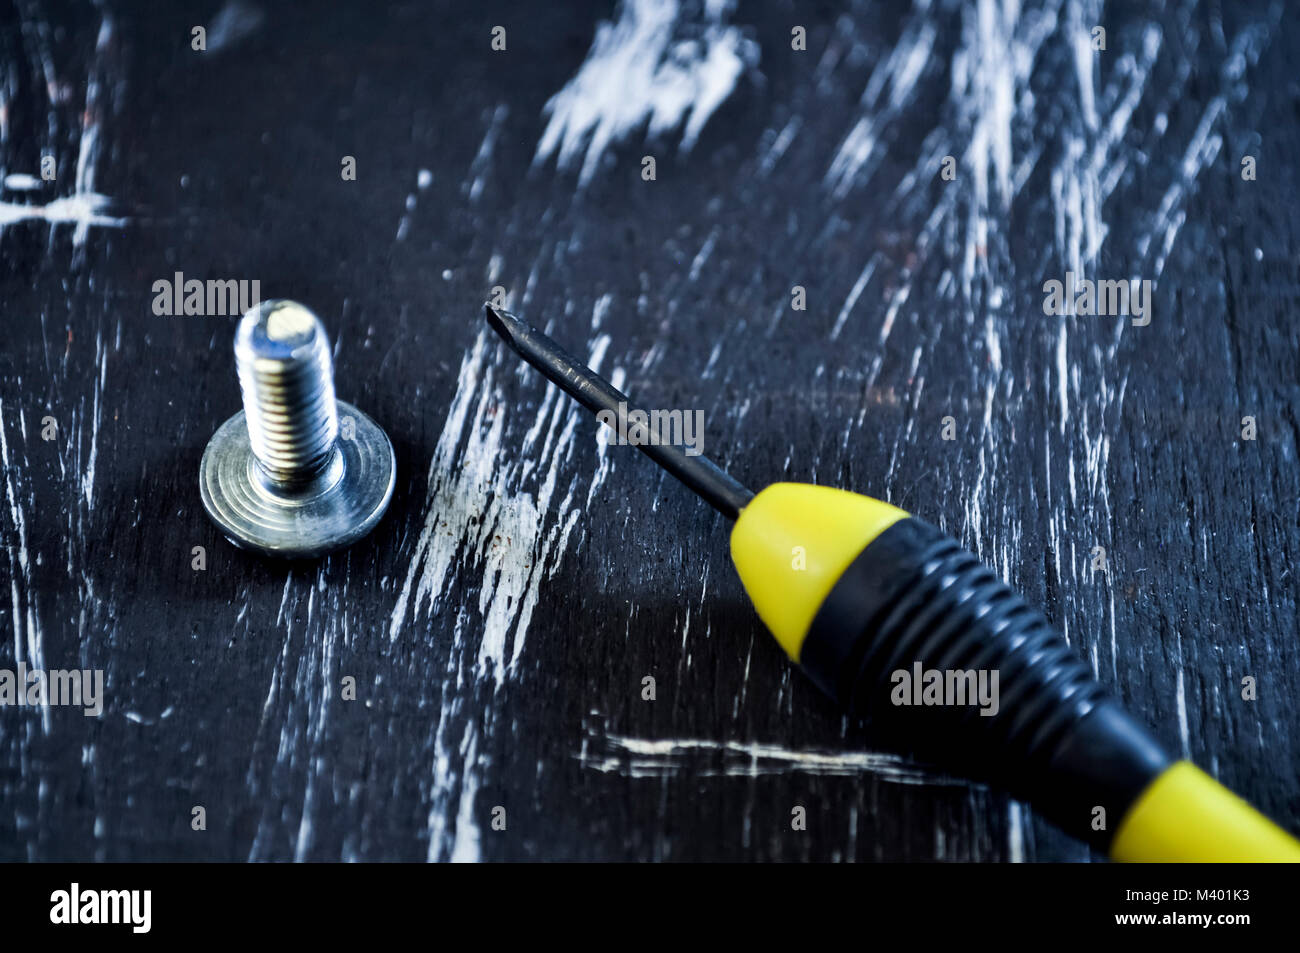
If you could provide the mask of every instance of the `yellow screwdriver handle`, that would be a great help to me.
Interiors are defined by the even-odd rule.
[[[1091,670],[1039,612],[1030,607],[988,568],[937,529],[884,502],[837,489],[781,482],[758,492],[739,513],[730,542],[737,571],[760,616],[788,654],[827,694],[897,742],[1009,789],[1072,834],[1119,860],[1170,861],[1223,860],[1300,861],[1300,843],[1187,761],[1174,762],[1146,728],[1126,713],[1096,680]],[[981,708],[970,697],[978,684]]]

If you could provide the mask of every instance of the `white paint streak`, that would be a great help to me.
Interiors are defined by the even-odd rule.
[[[704,7],[702,22],[687,22],[677,0],[623,0],[614,23],[600,22],[589,54],[575,76],[547,102],[543,112],[550,117],[538,145],[534,162],[540,163],[557,154],[559,168],[568,169],[581,159],[580,188],[592,180],[607,150],[647,124],[650,138],[666,135],[685,123],[681,138],[681,151],[690,151],[710,117],[733,91],[739,76],[757,64],[758,46],[735,28],[723,23],[730,4],[712,2]]]
[[[1177,673],[1176,696],[1176,702],[1180,741],[1182,755],[1185,759],[1190,757],[1190,735],[1186,696],[1184,667],[1180,654]]]
[[[29,191],[38,190],[44,187],[43,181],[35,176],[22,173],[11,173],[4,177],[4,188],[15,191]]]
[[[47,204],[0,202],[0,228],[26,221],[43,221],[51,225],[72,224],[76,226],[76,235],[82,236],[77,243],[84,241],[84,232],[91,226],[110,226],[117,227],[126,224],[127,219],[103,214],[103,209],[112,201],[106,196],[91,192],[51,200]]]
[[[1013,863],[1025,863],[1024,840],[1024,812],[1021,805],[1013,801],[1008,804],[1008,860]]]
[[[0,229],[22,222],[43,221],[54,227],[65,224],[73,225],[73,247],[78,250],[84,245],[91,226],[122,227],[128,219],[105,213],[113,200],[95,190],[96,167],[100,154],[100,120],[105,109],[103,84],[107,74],[106,61],[113,51],[114,29],[112,21],[106,16],[101,21],[93,60],[86,82],[86,94],[79,139],[72,194],[56,198],[44,204],[0,201]],[[6,178],[6,184],[13,189],[36,180],[34,176],[16,172]],[[51,89],[58,88],[51,75],[49,84]],[[51,74],[52,64],[46,62],[47,77]],[[51,102],[59,102],[59,97],[52,95]]]
[[[206,31],[206,53],[210,54],[230,48],[257,31],[264,21],[264,15],[261,9],[255,5],[244,0],[229,0],[212,20]]]
[[[884,156],[877,147],[886,127],[912,103],[919,81],[929,63],[937,32],[935,26],[927,17],[917,15],[910,20],[888,56],[872,72],[860,101],[863,112],[840,145],[825,178],[825,182],[837,198],[845,196],[854,185],[868,177],[872,168]],[[923,14],[928,4],[922,0],[918,5],[918,12]]]
[[[830,335],[832,340],[837,339],[858,299],[868,283],[875,269],[875,258],[871,258],[863,269],[845,301],[838,315]]]
[[[585,768],[635,778],[658,778],[684,772],[696,777],[717,776],[751,777],[797,773],[827,776],[854,776],[869,774],[892,783],[955,786],[977,788],[976,784],[894,754],[861,751],[851,752],[799,749],[757,742],[719,741],[703,739],[646,739],[599,732],[589,727],[587,739],[577,757]]]
[[[434,777],[428,823],[430,859],[477,860],[479,839],[474,802],[480,785],[483,746],[472,714],[458,745],[446,738],[449,727],[478,685],[495,693],[517,669],[541,586],[559,567],[585,498],[589,500],[607,473],[606,448],[591,435],[592,458],[599,461],[584,495],[575,476],[563,483],[559,473],[580,449],[579,423],[590,420],[554,386],[549,384],[523,437],[507,425],[516,405],[498,387],[493,356],[501,354],[496,338],[483,329],[461,363],[458,388],[430,464],[424,523],[390,618],[389,639],[416,632],[421,613],[454,612],[445,590],[456,585],[478,584],[477,614],[462,605],[452,624],[452,670],[469,678],[448,683],[435,736]],[[599,334],[592,343],[589,362],[599,368],[611,339]],[[612,303],[606,295],[592,309],[594,326]],[[458,804],[454,831],[447,831],[447,811]]]

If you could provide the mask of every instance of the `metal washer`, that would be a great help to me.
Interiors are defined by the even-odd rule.
[[[337,405],[342,430],[335,444],[335,457],[315,480],[292,492],[274,487],[259,475],[243,410],[229,419],[213,434],[200,463],[200,491],[205,510],[235,546],[285,558],[312,558],[347,546],[369,533],[385,512],[395,487],[395,461],[393,447],[383,430],[367,415],[341,400]]]

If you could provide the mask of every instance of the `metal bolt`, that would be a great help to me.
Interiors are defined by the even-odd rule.
[[[305,306],[291,301],[275,300],[260,303],[243,317],[235,335],[235,357],[245,410],[226,420],[209,442],[200,465],[200,491],[206,512],[235,545],[290,559],[315,557],[356,542],[374,527],[388,507],[395,484],[394,451],[385,433],[373,420],[349,404],[336,402],[328,338],[318,318]]]

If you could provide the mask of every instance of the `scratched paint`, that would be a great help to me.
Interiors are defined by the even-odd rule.
[[[502,446],[509,406],[495,383],[495,372],[489,361],[497,343],[481,330],[462,365],[458,390],[429,469],[428,514],[390,621],[390,637],[396,639],[412,614],[411,622],[418,622],[421,608],[438,611],[450,570],[466,557],[483,570],[478,606],[486,625],[477,658],[480,675],[500,683],[520,657],[540,582],[556,568],[552,557],[560,554],[579,514],[572,503],[576,484],[560,485],[559,465],[575,452],[580,413],[550,385],[520,447]],[[601,336],[590,358],[597,367],[609,338]],[[599,485],[598,478],[586,488],[589,495]]]
[[[586,186],[594,177],[607,150],[644,126],[651,138],[665,136],[681,126],[680,150],[689,152],[711,116],[732,93],[741,75],[757,65],[757,45],[725,21],[732,4],[713,0],[704,6],[701,21],[688,20],[678,0],[621,0],[616,21],[599,23],[591,50],[576,75],[545,105],[549,120],[537,147],[535,162],[541,164],[555,155],[562,170],[580,164],[579,183]]]
[[[1008,235],[1013,203],[1042,155],[1041,138],[1054,130],[1049,108],[1059,111],[1059,101],[1036,99],[1029,84],[1044,67],[1040,59],[1049,40],[1065,40],[1077,83],[1064,93],[1081,122],[1060,129],[1064,144],[1050,174],[1057,253],[1076,274],[1093,273],[1110,228],[1102,213],[1130,162],[1130,152],[1120,149],[1161,48],[1162,32],[1156,24],[1110,39],[1117,66],[1099,94],[1089,29],[1102,20],[1099,2],[1026,4],[986,0],[958,9],[918,0],[897,42],[873,71],[860,101],[861,112],[831,162],[824,182],[837,199],[856,188],[881,187],[872,180],[885,126],[902,118],[925,72],[934,42],[936,17],[959,29],[962,40],[951,54],[950,104],[940,112],[948,118],[925,139],[948,143],[973,182],[973,192],[950,188],[921,226],[917,244],[925,248],[956,215],[964,216],[961,279],[969,322],[983,322],[991,372],[986,378],[975,492],[969,496],[964,530],[972,543],[984,537],[984,500],[995,494],[988,462],[993,407],[999,390],[1014,385],[1000,374],[1007,301],[1019,276],[998,235]],[[1153,227],[1132,237],[1137,257],[1149,263],[1142,271],[1158,278],[1183,216],[1179,210],[1197,177],[1217,156],[1222,139],[1212,131],[1226,101],[1243,99],[1248,92],[1241,83],[1247,65],[1256,63],[1279,12],[1275,5],[1264,20],[1249,25],[1234,39],[1222,70],[1223,90],[1207,104],[1174,177],[1152,214]],[[1061,321],[1050,361],[1055,366],[1060,435],[1069,427],[1071,405],[1084,401],[1068,342],[1068,324]],[[879,257],[867,260],[839,310],[830,337],[839,338],[876,275]],[[1084,428],[1079,435],[1094,487],[1107,507],[1105,481],[1094,481],[1108,454],[1107,436]],[[880,344],[885,344],[912,287],[906,274],[889,298],[880,327]],[[903,187],[936,170],[939,150],[927,150]],[[1078,504],[1074,446],[1066,447],[1071,505]],[[1065,537],[1064,526],[1055,523],[1051,529],[1054,545]],[[1162,87],[1154,93],[1166,101],[1179,93]],[[1016,155],[1016,141],[1032,143],[1024,155]],[[869,382],[881,368],[879,357],[871,365]],[[1003,552],[996,562],[1008,565],[1013,553]],[[1153,238],[1164,239],[1153,253]]]
[[[453,573],[478,572],[477,616],[458,611],[452,635],[453,665],[464,675],[499,687],[516,671],[542,584],[557,571],[584,504],[595,493],[606,475],[606,443],[596,441],[593,426],[578,408],[549,383],[534,417],[507,426],[515,411],[497,384],[498,340],[484,328],[461,363],[457,390],[430,465],[424,522],[389,622],[390,639],[419,637],[421,617],[449,610],[445,597]],[[454,744],[443,731],[463,699],[455,692],[443,703],[434,757],[435,778],[429,825],[429,858],[465,861],[477,860],[479,835],[473,801],[483,766],[475,760],[480,745],[471,722]],[[584,491],[578,477],[562,478],[560,469],[585,446],[598,462]],[[598,369],[610,340],[608,335],[596,335],[588,361]],[[453,826],[444,817],[453,799],[460,805]],[[593,326],[610,303],[604,299],[594,310]],[[590,431],[590,444],[579,434]]]
[[[1013,0],[984,0],[960,7],[918,0],[897,41],[877,62],[858,102],[858,113],[827,168],[823,185],[840,201],[865,189],[890,190],[892,183],[873,181],[890,148],[889,125],[916,121],[911,109],[924,83],[940,81],[945,71],[934,55],[937,35],[947,29],[960,37],[947,62],[948,100],[914,170],[896,187],[901,190],[934,172],[945,149],[955,154],[970,189],[949,189],[918,225],[917,245],[924,250],[955,225],[963,239],[958,250],[961,297],[969,323],[981,325],[988,362],[982,377],[978,454],[965,504],[961,536],[978,549],[988,537],[986,507],[1001,496],[995,469],[995,406],[1014,385],[1004,365],[1011,302],[1018,282],[1040,283],[1038,274],[1025,275],[1006,247],[1017,199],[1045,153],[1042,143],[1055,132],[1063,142],[1050,168],[1050,197],[1058,259],[1079,274],[1095,274],[1103,247],[1115,228],[1104,213],[1131,163],[1132,117],[1148,96],[1147,82],[1162,53],[1162,29],[1153,23],[1109,37],[1113,67],[1100,82],[1090,30],[1101,21],[1101,3],[1089,1],[1022,4]],[[1049,534],[1058,584],[1075,585],[1088,576],[1087,554],[1075,548],[1082,513],[1111,513],[1106,469],[1110,437],[1099,422],[1120,410],[1126,382],[1092,381],[1102,397],[1091,416],[1072,424],[1071,407],[1090,403],[1079,367],[1082,359],[1104,368],[1117,363],[1115,344],[1104,354],[1091,344],[1086,356],[1071,353],[1068,324],[1062,320],[1045,363],[1055,367],[1060,445],[1068,481],[1068,504],[1057,507],[1048,482]],[[1185,216],[1182,207],[1200,175],[1217,157],[1223,141],[1214,128],[1227,102],[1246,98],[1242,77],[1257,60],[1277,20],[1278,6],[1264,20],[1248,25],[1232,42],[1221,73],[1221,91],[1208,102],[1166,190],[1149,214],[1150,230],[1124,236],[1139,275],[1158,278]],[[839,309],[829,337],[838,339],[859,311],[876,311],[864,295],[874,280],[885,280],[879,255],[868,259]],[[1030,87],[1047,67],[1049,44],[1062,43],[1075,80],[1058,98],[1036,98]],[[913,275],[889,273],[894,286],[879,322],[879,345],[885,346],[896,323],[907,311]],[[797,116],[772,133],[757,160],[762,174],[776,167],[801,123]],[[997,551],[985,554],[1005,574],[1019,559],[1020,535],[1014,530],[996,542]],[[1114,625],[1114,593],[1097,614],[1109,617],[1111,669],[1114,674],[1120,649]],[[1009,852],[1014,859],[1024,858],[1021,814],[1012,810]],[[1188,729],[1181,670],[1178,675],[1179,726],[1186,752]],[[695,281],[717,239],[711,234],[690,269]],[[831,46],[817,71],[822,81],[836,68]],[[539,156],[550,155],[557,136],[554,117]],[[651,775],[673,759],[666,749],[661,760],[643,765]],[[1148,94],[1166,101],[1179,93],[1164,85]],[[1075,122],[1055,120],[1064,99]],[[878,355],[869,368],[868,386],[883,367]],[[927,377],[923,363],[912,368],[917,385]],[[614,761],[583,759],[588,766],[607,769]],[[1163,134],[1164,113],[1156,113],[1154,137]],[[588,181],[596,168],[589,154],[582,181]],[[841,20],[838,30],[852,35],[857,25]],[[1080,499],[1080,479],[1086,479],[1087,499]],[[1095,670],[1100,665],[1095,646],[1090,653]]]
[[[587,769],[634,778],[663,778],[686,774],[693,777],[758,777],[768,775],[805,774],[834,777],[855,777],[870,775],[886,782],[908,785],[954,786],[974,789],[982,786],[895,754],[864,751],[798,750],[775,744],[688,738],[666,739],[637,738],[604,732],[589,725],[582,748],[575,756]]]
[[[5,191],[24,200],[0,196],[0,231],[23,222],[44,222],[50,226],[50,242],[59,226],[72,225],[73,266],[79,265],[90,227],[122,227],[128,219],[107,213],[113,201],[96,190],[96,175],[104,157],[100,124],[119,104],[123,85],[116,69],[118,39],[113,21],[101,12],[95,31],[94,49],[83,76],[63,75],[56,66],[49,24],[37,19],[28,23],[29,49],[44,80],[46,124],[52,134],[61,132],[71,113],[79,124],[65,131],[76,145],[76,164],[52,183],[36,175],[6,168],[3,183]],[[42,625],[42,600],[33,575],[41,557],[30,554],[27,509],[33,505],[35,489],[24,475],[31,473],[30,443],[44,428],[44,414],[34,414],[35,433],[29,434],[27,417],[36,407],[11,406],[7,412],[0,401],[0,456],[9,520],[0,524],[9,559],[10,597],[14,661],[23,660],[33,668],[46,669],[46,634]],[[94,374],[88,408],[84,402],[55,417],[55,425],[73,438],[56,458],[61,476],[71,467],[78,474],[80,503],[69,508],[68,524],[74,531],[65,535],[66,563],[69,575],[80,582],[79,598],[93,600],[93,584],[85,567],[83,532],[95,505],[95,478],[110,350],[101,333],[94,336]],[[0,146],[8,146],[10,82],[0,92]],[[48,706],[41,711],[40,730],[48,736],[54,724]],[[68,193],[41,202],[39,192],[59,188],[66,181]],[[0,151],[0,167],[9,165],[7,151]],[[79,110],[68,109],[84,90]],[[10,448],[11,434],[19,442]]]
[[[1056,133],[1062,142],[1050,169],[1050,194],[1058,260],[1077,273],[1096,276],[1105,242],[1120,242],[1134,275],[1158,280],[1186,214],[1185,204],[1199,177],[1218,157],[1223,140],[1216,128],[1227,103],[1246,99],[1245,71],[1256,62],[1278,23],[1278,4],[1231,39],[1218,84],[1186,142],[1165,191],[1124,197],[1130,221],[1135,200],[1145,211],[1135,219],[1150,225],[1121,235],[1107,216],[1108,203],[1121,187],[1134,156],[1132,141],[1156,142],[1167,133],[1166,103],[1177,100],[1189,74],[1176,71],[1176,85],[1147,85],[1164,49],[1162,28],[1152,23],[1109,36],[1106,82],[1099,80],[1098,56],[1091,46],[1091,26],[1103,22],[1100,1],[1032,4],[981,0],[960,9],[961,40],[951,56],[948,117],[929,138],[947,142],[974,189],[949,189],[920,228],[919,245],[926,246],[955,215],[964,215],[960,276],[968,323],[983,322],[987,354],[978,456],[965,506],[963,538],[978,549],[987,538],[986,507],[1000,496],[994,469],[994,406],[1015,384],[1006,375],[1002,355],[1010,346],[1006,307],[1018,281],[1040,282],[1005,250],[1016,200],[1044,153],[1042,142]],[[1112,515],[1107,467],[1111,441],[1105,421],[1120,412],[1127,379],[1117,352],[1123,322],[1105,353],[1092,343],[1082,355],[1070,346],[1070,325],[1062,320],[1044,364],[1055,368],[1059,447],[1066,464],[1068,499],[1059,503],[1047,483],[1048,533],[1057,583],[1072,588],[1089,578],[1088,554],[1075,548],[1089,513]],[[826,185],[838,199],[857,189],[889,187],[871,178],[883,149],[882,131],[911,102],[924,71],[915,58],[931,51],[934,17],[952,16],[920,0],[893,50],[879,63],[859,103],[863,111],[844,139],[826,174]],[[1030,84],[1043,73],[1048,42],[1064,42],[1076,81],[1055,97],[1035,97]],[[848,293],[830,334],[835,339],[849,324],[876,272],[879,258],[871,258]],[[881,322],[880,343],[885,343],[911,288],[906,277],[893,293]],[[1018,559],[1019,533],[1004,530],[998,553],[986,554],[1005,573]],[[1116,674],[1121,649],[1114,625],[1114,592],[1095,613],[1109,619],[1111,674]],[[1178,723],[1184,757],[1190,748],[1182,666],[1176,671]],[[1136,130],[1130,125],[1137,109],[1156,103],[1152,129]],[[924,152],[914,178],[934,173],[937,150]],[[1018,814],[1013,813],[1011,856],[1023,857]],[[1071,408],[1091,408],[1080,421],[1071,421]],[[1085,473],[1087,498],[1081,500],[1079,482]],[[1090,654],[1095,671],[1100,666],[1095,646]],[[1062,619],[1063,634],[1070,640],[1068,620]],[[880,368],[879,359],[871,365],[871,380]]]
[[[385,550],[360,547],[309,569],[273,569],[208,545],[218,571],[198,585],[141,558],[138,580],[111,565],[201,536],[188,473],[165,469],[176,446],[202,444],[193,422],[231,381],[191,359],[226,346],[212,329],[132,321],[121,263],[138,249],[108,233],[137,219],[171,248],[195,248],[194,236],[112,199],[140,168],[122,145],[122,52],[142,45],[87,6],[79,29],[94,52],[97,106],[84,117],[79,92],[88,71],[63,72],[46,28],[33,21],[27,41],[34,103],[15,104],[13,74],[0,76],[1,144],[56,126],[68,162],[90,170],[47,191],[30,162],[4,162],[3,240],[36,242],[43,289],[21,318],[16,374],[0,374],[4,645],[17,658],[110,663],[111,705],[94,739],[69,739],[80,763],[70,772],[42,760],[50,714],[3,730],[6,855],[44,859],[71,851],[68,831],[90,830],[87,856],[133,858],[132,820],[164,803],[154,765],[168,791],[217,792],[239,819],[197,849],[186,824],[140,841],[260,860],[414,856],[457,861],[528,853],[487,826],[497,798],[544,809],[530,835],[542,854],[640,857],[869,856],[864,832],[893,805],[952,807],[935,829],[902,832],[881,847],[942,857],[1085,858],[1021,805],[888,753],[817,704],[740,601],[721,530],[643,460],[624,468],[585,416],[480,330],[476,303],[492,285],[631,390],[690,392],[707,406],[709,437],[755,478],[822,479],[898,499],[961,536],[1003,574],[1044,590],[1069,639],[1184,753],[1230,771],[1251,745],[1294,750],[1290,721],[1274,706],[1243,718],[1217,676],[1269,658],[1294,682],[1272,629],[1294,631],[1287,540],[1265,516],[1234,534],[1231,504],[1203,501],[1224,474],[1195,466],[1200,443],[1147,448],[1146,340],[1134,329],[1038,318],[1041,280],[1064,271],[1157,277],[1207,293],[1184,259],[1205,246],[1204,195],[1221,200],[1244,116],[1260,101],[1254,66],[1272,54],[1282,5],[1250,4],[1232,15],[1178,0],[1142,19],[1095,0],[919,0],[901,12],[863,3],[810,28],[806,58],[787,58],[785,27],[759,6],[627,3],[573,33],[591,52],[572,73],[512,58],[513,77],[471,90],[462,151],[420,126],[454,106],[428,81],[417,90],[385,89],[375,141],[391,142],[405,177],[377,185],[380,250],[410,296],[394,341],[368,290],[343,301],[337,361],[354,385],[415,395],[383,418],[404,447],[409,486],[380,530]],[[832,844],[769,844],[758,789],[840,805]],[[1259,499],[1293,495],[1294,443],[1283,432],[1230,475]],[[640,193],[624,188],[644,142],[680,149],[681,181],[654,183],[662,216],[628,214]],[[121,358],[160,355],[175,337],[208,396],[187,407],[173,381],[136,372]],[[568,610],[600,634],[585,658],[560,638],[547,608]],[[572,570],[605,559],[630,585],[593,594]],[[337,680],[363,662],[369,669],[363,714],[338,700]],[[934,450],[932,416],[944,405],[963,422],[962,446]],[[714,548],[692,538],[653,538],[651,518],[715,530]],[[425,60],[398,27],[375,29],[383,55]],[[38,436],[39,402],[57,402],[64,441],[47,448]],[[566,841],[587,811],[619,817],[629,825]],[[642,668],[660,675],[661,703],[625,702]],[[580,193],[597,182],[628,209],[588,215]],[[675,834],[740,814],[735,842]],[[235,169],[263,130],[243,128],[244,139],[210,146]],[[219,669],[253,684],[203,707]],[[1105,56],[1094,55],[1079,33],[1101,18],[1112,27]],[[1088,566],[1092,540],[1107,545],[1123,583]],[[193,177],[186,198],[206,214],[226,199]],[[1138,538],[1124,523],[1139,505],[1165,521]],[[791,313],[787,286],[807,281],[811,311]],[[1269,606],[1269,619],[1237,592],[1229,567]],[[194,172],[181,148],[149,173]],[[374,55],[354,49],[359,76],[385,75]],[[951,153],[963,178],[939,187],[935,171]],[[368,289],[374,278],[338,264],[339,282]],[[185,606],[226,588],[197,621]],[[148,611],[170,621],[151,646]],[[1184,631],[1178,609],[1188,607],[1205,631]],[[1222,335],[1212,295],[1203,330]],[[1159,396],[1194,402],[1192,386]],[[590,702],[609,725],[583,722]],[[294,259],[320,264],[308,242]]]
[[[245,0],[228,0],[213,18],[206,30],[206,52],[210,54],[228,50],[247,38],[257,33],[264,20],[264,13],[258,6]]]
[[[102,151],[100,129],[105,111],[114,108],[120,80],[112,71],[111,62],[117,54],[115,28],[112,20],[105,15],[100,22],[94,55],[85,84],[85,101],[78,138],[78,149],[71,194],[54,198],[47,202],[17,202],[0,199],[0,229],[23,221],[42,221],[54,226],[69,224],[73,226],[72,240],[78,250],[84,245],[91,227],[121,227],[129,221],[125,216],[106,214],[112,205],[112,199],[95,191],[96,174]],[[32,191],[44,181],[25,172],[6,175],[5,186],[12,190]],[[51,98],[54,103],[62,99],[48,48],[43,44],[38,47],[42,52],[43,66],[50,78]],[[56,181],[66,180],[67,176],[56,176]]]

